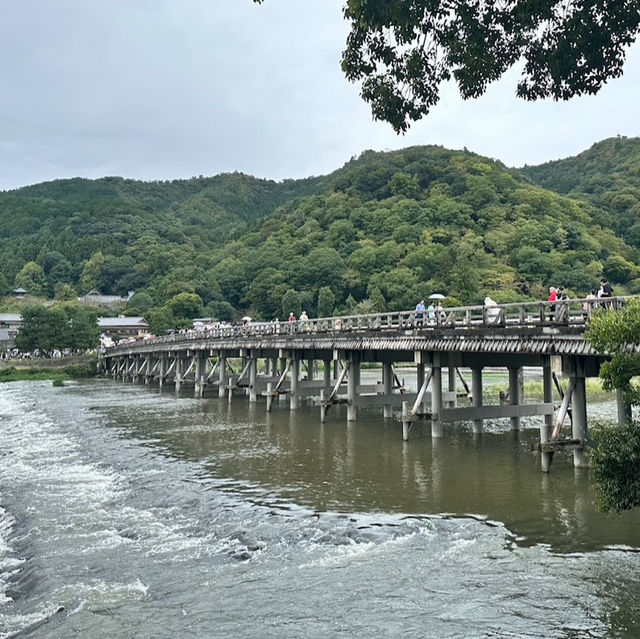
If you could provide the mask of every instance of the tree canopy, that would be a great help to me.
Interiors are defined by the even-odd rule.
[[[349,80],[362,83],[361,95],[371,106],[373,117],[390,123],[396,132],[407,131],[411,122],[422,118],[439,101],[440,84],[452,79],[457,83],[461,96],[466,99],[481,96],[488,86],[516,64],[522,62],[522,78],[516,86],[516,96],[529,100],[544,98],[563,100],[579,95],[596,93],[608,80],[622,75],[626,51],[634,41],[640,28],[640,7],[636,0],[468,0],[345,0],[343,12],[351,27],[342,59],[342,69]]]
[[[590,453],[591,473],[597,489],[597,504],[602,511],[620,512],[640,506],[640,421],[628,419],[626,423],[620,426],[603,425],[593,430],[592,436],[595,444]],[[640,301],[634,299],[622,311],[604,310],[594,313],[585,337],[597,350],[610,355],[610,360],[602,365],[601,374],[604,388],[608,390],[621,389],[624,400],[628,406],[640,406],[640,389],[637,382],[640,371],[640,355],[628,346],[640,343]]]
[[[388,121],[396,131],[406,131],[410,123],[426,115],[439,99],[439,87],[443,82],[454,78],[463,99],[481,96],[490,83],[498,79],[514,64],[523,61],[522,78],[517,85],[516,94],[525,99],[551,98],[564,100],[579,95],[596,93],[606,81],[622,74],[626,50],[635,39],[640,27],[640,9],[636,0],[551,0],[547,2],[532,0],[474,0],[463,2],[447,0],[346,0],[344,16],[352,23],[341,65],[348,79],[362,82],[362,97],[371,105],[374,118]]]
[[[22,312],[22,318],[23,324],[15,340],[17,347],[23,351],[31,351],[37,349],[48,352],[54,349],[62,349],[83,350],[95,348],[98,341],[99,333],[96,311],[71,303],[62,303],[49,308],[38,305],[32,305],[25,308]]]

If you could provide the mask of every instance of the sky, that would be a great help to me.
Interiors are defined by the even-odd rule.
[[[359,98],[359,87],[345,80],[339,64],[349,26],[342,16],[342,0],[267,0],[260,6],[249,0],[24,0],[4,3],[0,25],[0,189],[7,190],[52,179],[114,175],[143,180],[167,180],[239,171],[261,178],[278,180],[328,174],[365,150],[391,150],[416,145],[438,144],[450,149],[465,148],[515,167],[573,156],[608,136],[640,136],[640,42],[630,48],[623,77],[609,82],[599,94],[561,102],[525,102],[515,97],[518,70],[510,71],[480,99],[463,101],[452,84],[442,88],[440,103],[405,135],[397,135],[387,123],[373,121],[368,105]]]

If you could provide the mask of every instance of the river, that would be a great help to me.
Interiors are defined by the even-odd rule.
[[[469,424],[446,425],[444,438],[432,441],[427,423],[413,426],[409,442],[402,442],[400,424],[382,420],[379,410],[360,410],[358,421],[347,425],[343,407],[330,411],[326,424],[320,425],[318,408],[306,406],[292,413],[284,402],[276,402],[271,414],[239,397],[231,404],[217,399],[200,400],[106,379],[53,387],[49,381],[0,384],[0,638],[280,638],[603,638],[640,636],[640,512],[631,512],[615,518],[596,513],[587,471],[574,469],[569,454],[556,454],[550,475],[542,474],[530,447],[538,436],[538,421],[524,419],[522,431],[511,433],[508,420],[489,423],[482,435],[473,435]],[[592,407],[605,415],[612,406]]]

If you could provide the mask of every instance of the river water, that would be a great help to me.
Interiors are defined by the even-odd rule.
[[[409,442],[401,442],[401,425],[381,419],[379,410],[360,411],[358,422],[347,425],[344,411],[332,409],[324,426],[319,423],[319,408],[305,407],[294,413],[280,402],[266,415],[263,401],[251,407],[244,398],[199,400],[115,381],[99,380],[53,387],[49,381],[0,385],[0,637],[41,638],[342,638],[346,637],[523,638],[640,637],[640,514],[634,512],[611,519],[595,511],[587,472],[574,470],[570,455],[556,455],[550,475],[542,474],[530,447],[538,436],[536,420],[524,421],[520,433],[511,433],[508,420],[487,424],[484,434],[473,436],[469,424],[446,425],[444,438],[432,441],[428,425],[415,424]],[[607,414],[611,405],[593,408]]]

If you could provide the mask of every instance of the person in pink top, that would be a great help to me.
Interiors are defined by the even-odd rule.
[[[551,286],[549,289],[549,295],[548,300],[551,304],[551,312],[549,316],[549,320],[553,320],[555,316],[555,310],[556,306],[555,303],[558,297],[558,292],[555,287]]]

